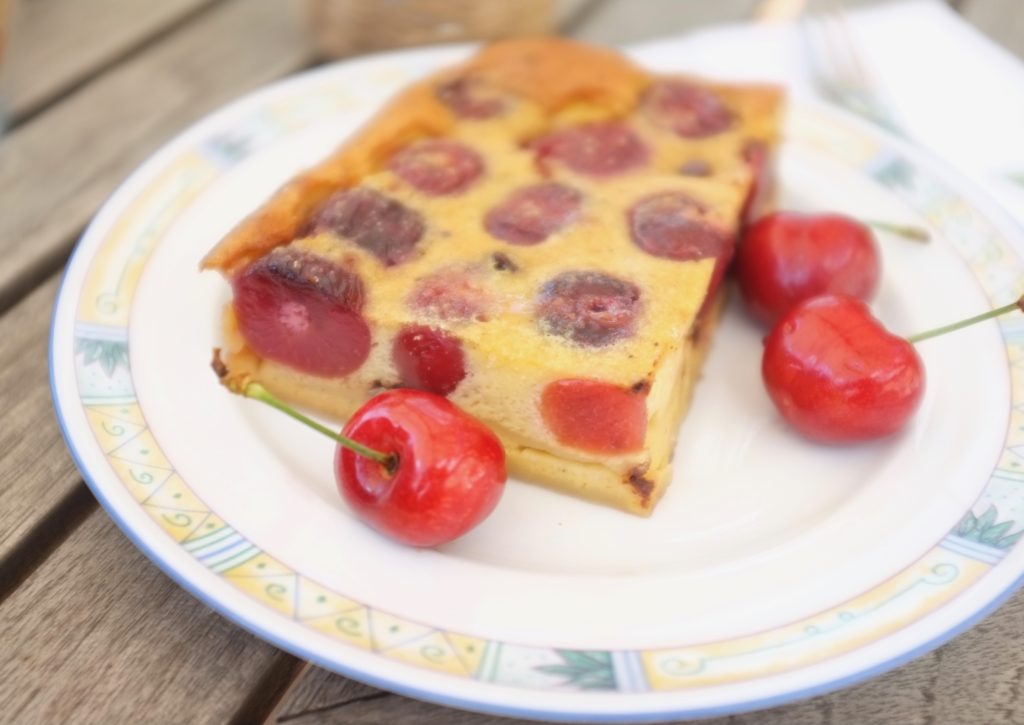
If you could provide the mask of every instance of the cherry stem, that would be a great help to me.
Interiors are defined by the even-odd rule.
[[[982,321],[994,318],[1015,310],[1024,311],[1024,295],[1017,301],[972,317],[947,325],[906,337],[908,342],[915,343],[961,329]]]
[[[900,236],[912,241],[921,242],[926,242],[930,241],[930,234],[926,228],[910,225],[904,225],[876,220],[861,220],[866,224],[871,227],[880,231]]]
[[[394,473],[398,464],[398,457],[393,454],[386,454],[363,445],[343,435],[337,433],[299,412],[276,397],[244,371],[230,371],[223,361],[220,348],[214,348],[211,366],[220,381],[230,392],[259,401],[285,414],[330,438],[342,446],[379,463],[387,469],[389,473]]]
[[[257,400],[276,409],[314,429],[354,452],[372,459],[386,466],[391,466],[394,457],[363,445],[326,427],[292,408],[272,394],[258,382],[250,381],[241,389],[241,394],[245,397]]]

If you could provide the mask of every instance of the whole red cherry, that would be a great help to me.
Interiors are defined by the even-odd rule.
[[[383,393],[367,401],[349,420],[340,434],[312,419],[282,401],[244,371],[230,371],[215,348],[212,366],[222,385],[235,394],[262,402],[337,442],[334,468],[339,491],[364,522],[379,532],[405,544],[422,547],[436,546],[456,539],[483,521],[497,505],[504,489],[506,471],[504,450],[492,430],[441,396],[424,391],[400,389]]]
[[[800,303],[783,316],[766,338],[762,364],[763,379],[771,399],[787,422],[807,438],[828,443],[848,443],[884,437],[900,429],[920,405],[924,388],[924,371],[922,362],[913,346],[907,340],[889,333],[861,300],[841,295],[823,295]]]
[[[869,300],[876,289],[880,273],[879,255],[872,233],[864,224],[841,214],[806,214],[791,212],[775,212],[762,217],[748,228],[738,249],[736,273],[741,292],[751,312],[764,323],[771,325],[797,303],[821,294],[834,293]]]
[[[490,514],[502,495],[506,478],[505,455],[499,440],[486,426],[441,396],[419,390],[399,389],[377,395],[356,412],[345,425],[342,435],[390,457],[385,464],[340,445],[335,456],[335,472],[340,492],[357,515],[376,531],[404,544],[428,548],[452,541],[471,530]]]

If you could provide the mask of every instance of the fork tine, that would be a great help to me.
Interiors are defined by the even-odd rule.
[[[800,38],[804,51],[804,56],[808,63],[812,81],[819,92],[838,101],[839,85],[838,76],[831,53],[828,48],[829,44],[818,19],[803,15],[799,20],[797,26]]]
[[[872,79],[859,51],[854,32],[849,22],[847,15],[839,4],[831,1],[831,8],[825,15],[832,30],[833,48],[837,54],[842,54],[846,59],[843,66],[848,79],[866,89],[870,89],[873,85]]]
[[[878,89],[857,47],[857,43],[847,17],[842,8],[835,0],[830,0],[829,8],[813,19],[805,15],[800,22],[800,32],[804,41],[805,55],[810,65],[812,80],[818,91],[835,102],[856,112],[897,133],[901,133],[899,126],[879,95]]]

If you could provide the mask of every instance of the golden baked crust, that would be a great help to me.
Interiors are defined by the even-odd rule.
[[[202,268],[230,273],[274,248],[293,240],[311,214],[328,195],[355,184],[362,177],[382,167],[394,153],[416,139],[445,136],[460,122],[454,111],[439,100],[435,89],[448,78],[479,77],[502,89],[538,104],[550,117],[577,103],[600,108],[610,117],[623,115],[635,107],[642,92],[659,76],[645,72],[612,51],[559,38],[543,37],[501,41],[486,46],[464,64],[443,70],[407,88],[381,109],[371,120],[324,161],[283,185],[268,201],[227,235],[202,261]],[[779,110],[783,100],[780,88],[768,85],[724,84],[692,79],[722,96],[743,116],[744,138],[774,146],[778,136]],[[687,78],[673,73],[672,78]]]
[[[645,72],[612,52],[555,38],[504,41],[487,47],[464,64],[438,73],[404,90],[329,158],[285,185],[209,253],[202,265],[235,279],[278,247],[346,268],[363,280],[369,295],[361,313],[372,329],[373,343],[361,368],[341,376],[317,376],[256,354],[247,342],[231,305],[224,315],[225,346],[229,367],[245,369],[285,399],[343,418],[380,389],[396,384],[396,368],[388,353],[408,325],[430,326],[460,340],[468,373],[448,397],[493,427],[505,445],[511,472],[527,479],[639,514],[649,514],[669,483],[675,435],[707,348],[721,302],[714,257],[683,258],[645,250],[635,239],[634,211],[646,200],[665,194],[697,202],[681,212],[732,238],[738,233],[755,177],[751,148],[764,155],[776,144],[781,97],[777,88],[716,84],[682,78],[683,84],[709,90],[726,105],[730,121],[712,133],[679,134],[639,108],[672,81]],[[538,323],[538,298],[552,279],[579,272],[634,282],[642,297],[638,323],[625,338],[595,345],[562,339]],[[585,378],[631,393],[643,402],[643,444],[605,451],[580,446],[555,434],[541,402],[548,385]],[[428,228],[414,254],[397,262],[385,259],[331,231],[310,227],[310,219],[340,192],[358,185],[421,214]],[[484,215],[519,188],[549,181],[573,188],[583,200],[578,219],[539,244],[506,243],[485,231]],[[584,125],[625,124],[650,152],[639,168],[607,175],[545,164],[536,140]],[[469,190],[435,196],[410,187],[391,167],[395,155],[427,139],[445,139],[471,148],[483,161],[484,177]],[[472,319],[445,319],[410,307],[410,291],[439,273],[443,279],[467,280],[489,296],[490,308]],[[438,90],[471,79],[512,99],[508,112],[495,119],[467,119],[442,100]],[[513,274],[491,263],[499,253],[517,266]]]

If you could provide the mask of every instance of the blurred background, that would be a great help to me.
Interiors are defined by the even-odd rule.
[[[1006,137],[1024,124],[1024,85],[1017,76],[1024,46],[1024,0],[533,0],[0,0],[0,253],[0,311],[60,267],[77,234],[116,185],[158,147],[193,122],[234,98],[279,78],[336,59],[399,47],[550,32],[604,44],[626,45],[686,35],[688,44],[678,52],[679,67],[721,77],[779,80],[797,92],[810,91],[898,129],[944,155],[953,148],[951,162],[965,170],[1024,180],[1024,159],[1005,159]],[[993,100],[1004,109],[983,111],[987,124],[1002,123],[1001,134],[975,134],[972,146],[962,130]],[[1019,94],[974,97],[984,89],[1001,85],[1014,85]],[[929,102],[893,110],[893,99]],[[960,84],[955,91],[945,87],[953,78]],[[948,114],[955,107],[965,119]],[[1024,198],[1012,200],[1024,210]]]
[[[0,0],[0,55],[8,126],[19,124],[69,92],[135,60],[155,73],[154,82],[148,95],[165,94],[168,102],[189,100],[195,117],[222,99],[272,77],[336,58],[397,47],[553,32],[606,44],[628,44],[687,32],[712,24],[737,22],[765,16],[790,17],[800,11],[849,10],[891,4],[899,0],[569,0]],[[948,0],[947,5],[997,43],[1019,55],[1024,52],[1024,16],[1021,0]],[[176,52],[188,56],[177,66],[171,61]]]

